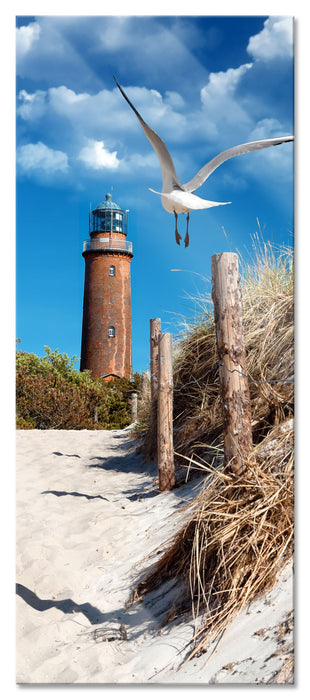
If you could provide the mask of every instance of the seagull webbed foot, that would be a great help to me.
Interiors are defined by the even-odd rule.
[[[182,240],[182,239],[177,229],[177,220],[178,216],[176,212],[174,212],[175,218],[175,239],[177,244],[180,245],[180,240]]]
[[[189,243],[189,235],[188,231],[189,221],[189,213],[188,213],[186,218],[187,222],[187,226],[186,233],[184,241],[185,241],[185,248],[188,247]]]
[[[175,236],[176,242],[179,246],[180,244],[180,242],[182,239],[180,235],[177,230],[176,228],[175,232]]]

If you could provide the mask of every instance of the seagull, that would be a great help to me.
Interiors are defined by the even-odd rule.
[[[159,160],[162,172],[162,193],[149,188],[154,193],[161,195],[161,201],[164,209],[175,216],[175,236],[176,242],[179,246],[181,238],[177,228],[178,213],[187,213],[187,226],[184,242],[186,248],[189,244],[189,214],[191,210],[200,210],[222,205],[231,204],[231,202],[216,202],[203,199],[194,194],[195,190],[199,188],[217,167],[227,160],[233,157],[295,140],[293,136],[288,136],[265,139],[246,143],[227,149],[219,154],[202,167],[190,181],[182,185],[179,180],[170,154],[165,144],[156,132],[147,125],[118,82],[115,76],[113,76],[117,86],[127,102],[136,115],[144,132],[154,149]]]

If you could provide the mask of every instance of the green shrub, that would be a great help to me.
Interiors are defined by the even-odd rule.
[[[115,379],[108,383],[98,379],[93,379],[89,371],[80,372],[73,367],[78,358],[74,357],[70,359],[66,353],[60,353],[45,346],[45,357],[41,358],[32,353],[16,352],[16,405],[17,409],[16,424],[19,429],[109,429],[126,427],[131,421],[130,395],[137,390],[140,375],[135,375],[134,382],[124,379]]]

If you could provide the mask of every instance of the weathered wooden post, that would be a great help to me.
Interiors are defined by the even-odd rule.
[[[138,394],[134,392],[131,396],[131,418],[133,424],[137,419],[137,404]]]
[[[151,380],[151,399],[153,406],[157,400],[158,394],[158,374],[159,370],[158,365],[158,344],[159,336],[161,332],[161,320],[158,318],[150,319],[150,358]]]
[[[146,399],[149,394],[150,382],[149,375],[147,371],[142,372],[141,387],[141,393],[142,399]]]
[[[174,455],[173,448],[173,382],[172,359],[172,333],[164,333],[159,336],[158,350],[159,348],[159,370],[158,393],[157,430],[158,477],[159,481],[159,491],[165,491],[173,489],[175,482]]]
[[[249,387],[246,372],[246,357],[243,333],[242,314],[242,299],[238,266],[238,257],[236,253],[223,253],[212,256],[212,296],[214,307],[217,346],[220,363],[219,372],[221,387],[224,428],[224,465],[228,465],[230,470],[238,476],[245,470],[244,461],[248,456],[252,447],[251,408]]]
[[[150,379],[151,385],[151,413],[152,417],[151,428],[153,440],[153,444],[157,446],[157,412],[158,390],[158,377],[159,373],[158,354],[158,343],[161,330],[161,322],[160,318],[150,319],[150,369],[151,375]],[[154,453],[154,460],[158,456]]]

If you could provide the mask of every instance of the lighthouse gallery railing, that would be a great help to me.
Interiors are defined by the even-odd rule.
[[[104,250],[123,251],[127,252],[132,253],[133,249],[133,244],[129,241],[116,238],[101,238],[99,239],[88,239],[83,242],[83,252],[91,250]]]

